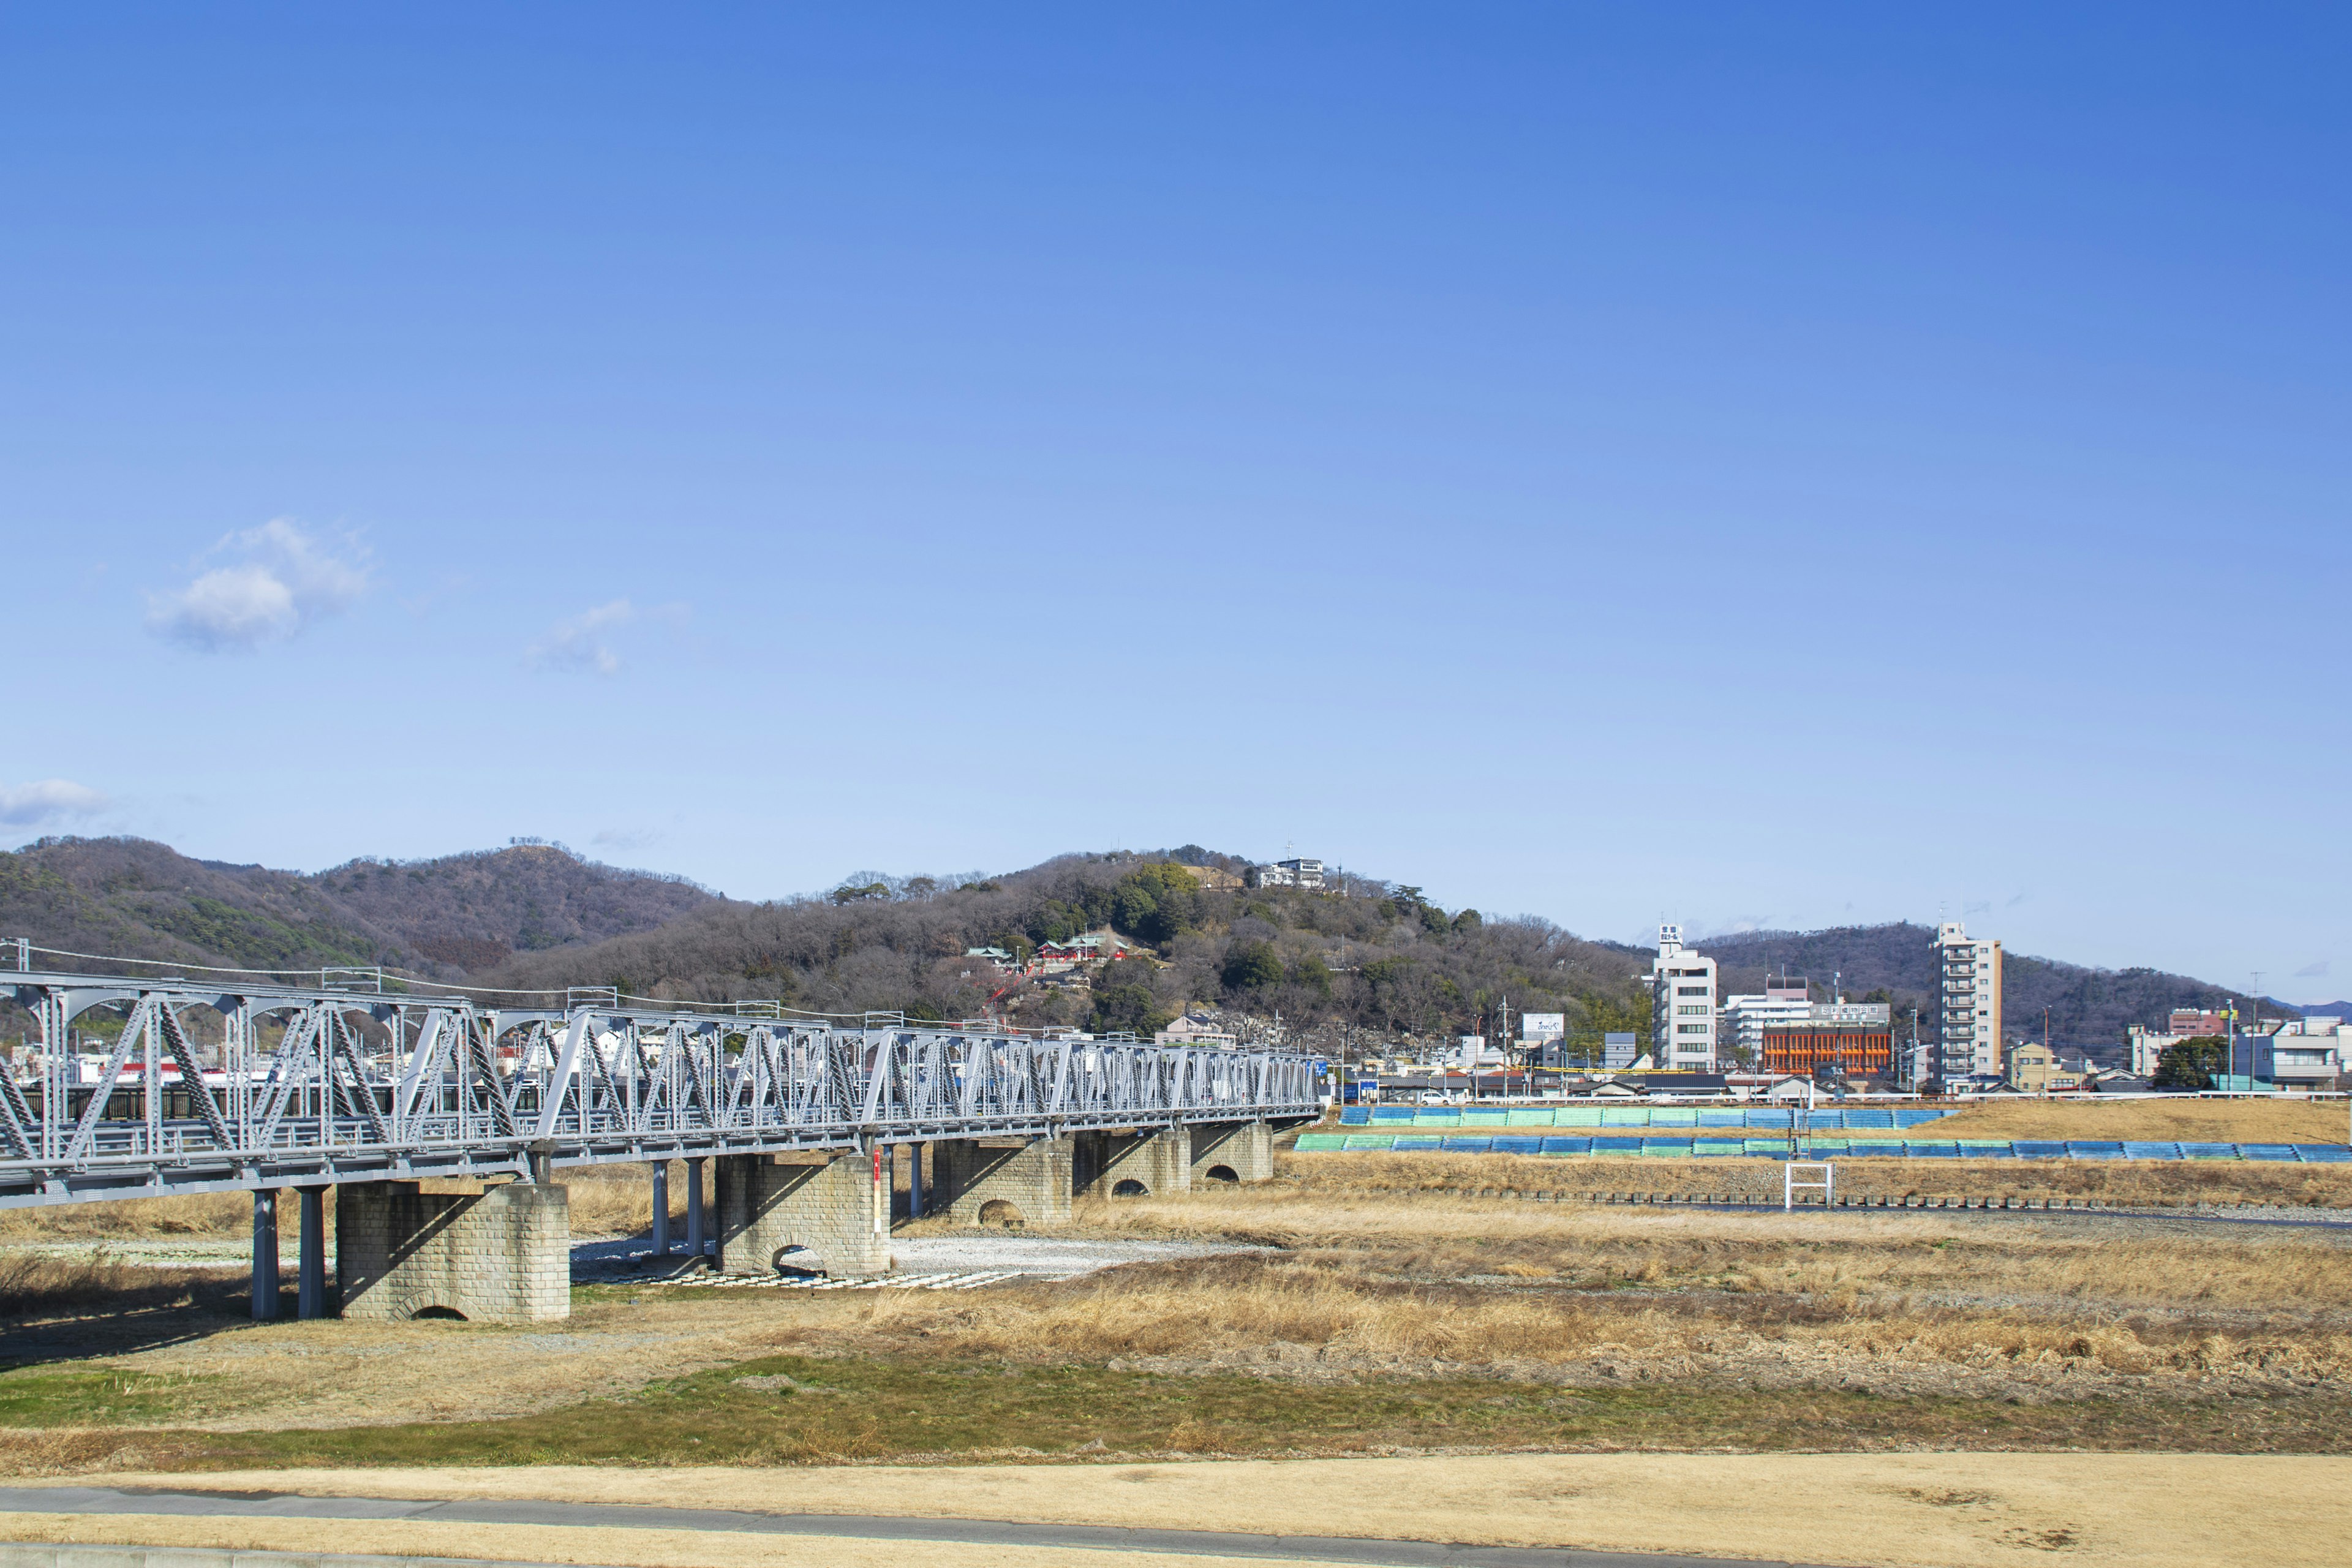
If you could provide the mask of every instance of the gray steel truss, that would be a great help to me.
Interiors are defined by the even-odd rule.
[[[37,1077],[0,1074],[0,1208],[169,1194],[414,1177],[540,1173],[552,1166],[805,1149],[860,1150],[889,1142],[1254,1120],[1291,1121],[1318,1115],[1316,1063],[1305,1055],[1265,1048],[1214,1049],[1055,1038],[957,1026],[845,1026],[745,1011],[631,1008],[595,1000],[565,1009],[484,1009],[465,999],[268,985],[216,986],[185,980],[22,972],[0,976],[37,1023],[41,1050]],[[66,1044],[91,1013],[123,1025],[91,1085]],[[220,1019],[219,1067],[206,1072],[185,1024],[201,1008]]]

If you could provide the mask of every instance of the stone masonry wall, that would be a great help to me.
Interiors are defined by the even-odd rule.
[[[344,1318],[378,1321],[408,1319],[430,1308],[454,1311],[470,1321],[519,1322],[562,1320],[569,1314],[571,1243],[566,1188],[520,1183],[492,1186],[478,1195],[423,1193],[415,1181],[340,1184],[336,1198],[336,1271]]]
[[[885,1210],[882,1225],[877,1225],[877,1198],[869,1154],[849,1154],[831,1157],[743,1155],[718,1157],[716,1221],[722,1273],[761,1276],[773,1274],[779,1255],[791,1247],[805,1247],[815,1256],[808,1264],[837,1276],[883,1272],[892,1268]],[[887,1185],[880,1189],[879,1203],[888,1203]]]
[[[1270,1124],[1262,1121],[1202,1124],[1192,1127],[1192,1175],[1195,1184],[1211,1179],[1208,1173],[1220,1166],[1232,1170],[1235,1179],[1244,1183],[1267,1181],[1273,1177],[1273,1138]]]
[[[1167,1195],[1190,1190],[1192,1173],[1191,1129],[1179,1126],[1142,1131],[1132,1134],[1088,1133],[1076,1135],[1074,1190],[1080,1195],[1115,1196],[1121,1182],[1139,1183],[1150,1196]]]
[[[1034,1228],[1067,1226],[1072,1218],[1074,1146],[1072,1139],[1034,1139],[1018,1146],[972,1141],[944,1141],[934,1145],[934,1168],[937,1189],[935,1212],[944,1212],[956,1223],[969,1225],[998,1221],[1001,1211],[983,1212],[992,1202],[1008,1204],[1021,1225]]]

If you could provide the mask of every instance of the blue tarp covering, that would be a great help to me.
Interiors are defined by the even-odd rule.
[[[1533,1154],[1540,1152],[1545,1140],[1539,1136],[1494,1136],[1490,1141],[1492,1152],[1502,1153]]]
[[[1345,1107],[1341,1112],[1340,1121],[1343,1125],[1368,1125],[1372,1121],[1372,1108],[1361,1106]]]
[[[1445,1152],[1488,1152],[1493,1140],[1486,1136],[1464,1135],[1450,1135],[1443,1139],[1443,1147]]]
[[[2069,1151],[2064,1142],[2035,1141],[2013,1141],[2012,1147],[2015,1156],[2025,1159],[2041,1158],[2064,1158]]]
[[[1553,1136],[1541,1139],[1541,1152],[1549,1154],[1589,1154],[1591,1151],[1592,1141],[1590,1137]]]
[[[2173,1142],[2126,1142],[2122,1146],[2126,1157],[2134,1160],[2149,1160],[2178,1161],[2182,1158],[2179,1144]]]
[[[1391,1146],[1396,1151],[1434,1152],[1441,1149],[1444,1140],[1434,1135],[1397,1136]]]
[[[2307,1163],[2352,1163],[2352,1147],[2321,1144],[2299,1144],[2294,1147],[2302,1160]]]
[[[2293,1145],[2276,1144],[2239,1144],[2238,1149],[2241,1157],[2247,1160],[2268,1161],[2294,1161],[2297,1157]]]
[[[1638,1152],[1643,1145],[1643,1140],[1637,1136],[1604,1135],[1595,1137],[1592,1141],[1593,1152]]]
[[[1906,1157],[1913,1158],[1930,1157],[1956,1157],[1959,1152],[1957,1144],[1948,1142],[1907,1142],[1903,1145]]]
[[[2125,1155],[2125,1146],[2120,1142],[2068,1141],[2066,1150],[2070,1157],[2080,1159],[2118,1159]]]

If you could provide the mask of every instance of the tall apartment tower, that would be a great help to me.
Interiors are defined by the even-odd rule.
[[[1718,973],[1715,960],[1684,949],[1678,924],[1663,924],[1660,929],[1659,951],[1650,978],[1654,996],[1653,1034],[1654,1061],[1660,1068],[1704,1072],[1715,1070]]]
[[[2002,1069],[2002,951],[1999,941],[1969,940],[1961,922],[1944,922],[1938,926],[1933,944],[1937,982],[1935,1071],[1940,1076],[1969,1074],[1999,1076]]]

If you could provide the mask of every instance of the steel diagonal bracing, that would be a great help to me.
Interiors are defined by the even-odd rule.
[[[878,1140],[1054,1135],[1063,1131],[1252,1119],[1295,1121],[1315,1115],[1316,1067],[1307,1058],[1266,1050],[1206,1051],[1118,1040],[1049,1039],[973,1027],[835,1027],[819,1021],[614,1005],[484,1012],[467,1001],[257,984],[224,991],[178,981],[19,972],[0,977],[37,1020],[42,1047],[34,1070],[0,1081],[0,1205],[419,1175],[523,1173],[559,1164],[798,1149],[844,1150]],[[76,1058],[65,1047],[93,1008],[122,1021],[104,1056]],[[181,1020],[204,1006],[224,1018],[222,1042],[199,1046]]]

